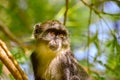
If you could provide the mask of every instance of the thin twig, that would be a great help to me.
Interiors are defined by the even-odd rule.
[[[106,21],[105,20],[100,14],[105,14],[113,16],[120,16],[119,12],[118,14],[113,14],[107,13],[103,11],[99,11],[95,8],[94,8],[93,4],[88,4],[83,0],[79,0],[92,11],[93,10],[99,17],[99,18],[103,19],[103,20],[106,24],[111,32],[112,35],[115,36],[113,32],[110,28]],[[88,48],[89,46],[89,36],[90,32],[88,28]],[[89,51],[88,49],[87,60],[89,60],[88,55],[89,57]],[[91,22],[91,19],[90,21],[91,17],[90,19],[91,16],[90,16],[89,19],[89,26]],[[89,63],[88,65],[88,72],[89,70]],[[111,0],[109,1],[113,1],[115,0]],[[91,15],[92,12],[90,12],[90,14]],[[90,62],[88,61],[87,61],[88,63]],[[116,2],[117,2],[117,1],[116,0]]]
[[[67,14],[69,6],[68,7],[69,1],[70,0],[66,0],[66,9],[64,15],[64,23],[63,23],[65,26],[67,18]]]
[[[107,13],[103,11],[100,11],[94,8],[93,5],[94,4],[89,4],[84,1],[85,0],[80,0],[84,5],[90,8],[99,16],[101,14],[109,15],[114,16],[120,16],[120,13],[116,14]]]
[[[14,58],[11,54],[10,52],[3,41],[0,40],[0,59],[6,66],[15,78],[15,79],[20,80],[28,80],[27,76],[26,75],[22,70],[15,59]]]
[[[84,4],[85,5],[89,7],[91,9],[102,19],[103,19],[106,24],[107,25],[108,25],[109,30],[110,30],[112,35],[114,35],[114,34],[105,20],[100,14],[101,13],[111,15],[115,15],[115,14],[109,14],[102,11],[102,12],[99,11],[92,7],[93,6],[88,4],[83,0],[81,0]],[[116,14],[117,15],[120,15],[120,14]]]
[[[87,58],[88,70],[88,72],[90,72],[90,68],[89,61],[89,48],[90,42],[89,44],[90,40],[90,32],[89,27],[91,23],[92,11],[91,7],[90,9],[90,13],[88,21],[88,44],[87,42],[88,47]]]

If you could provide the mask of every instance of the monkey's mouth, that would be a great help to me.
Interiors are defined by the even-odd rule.
[[[49,45],[49,48],[54,51],[57,51],[59,47],[58,45]]]

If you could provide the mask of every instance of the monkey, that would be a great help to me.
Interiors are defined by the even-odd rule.
[[[74,57],[74,56],[70,48],[69,32],[68,31],[62,23],[57,20],[51,20],[44,22],[40,24],[41,23],[36,24],[34,27],[34,29],[33,34],[36,41],[35,49],[31,55],[31,60],[33,68],[35,79],[36,80],[90,80],[88,73],[87,73]]]

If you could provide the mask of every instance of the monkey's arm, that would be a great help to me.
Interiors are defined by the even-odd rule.
[[[37,73],[40,73],[38,72],[39,70],[38,71],[40,64],[40,59],[37,59],[37,54],[38,53],[34,52],[32,53],[30,59],[31,57],[31,60],[33,67],[35,80],[45,80],[41,78],[43,77],[41,77],[42,75]]]
[[[69,51],[64,54],[64,58],[63,60],[61,56],[62,68],[62,69],[64,73],[63,72],[64,77],[63,75],[64,80],[89,80],[89,76],[87,72],[82,68],[74,57],[71,51]]]

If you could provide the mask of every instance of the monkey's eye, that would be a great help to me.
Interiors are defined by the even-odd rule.
[[[64,37],[64,35],[63,34],[59,34],[59,37],[63,39]]]
[[[36,29],[35,32],[36,33],[40,33],[42,31],[40,29]]]
[[[55,32],[51,31],[53,32],[49,32],[51,36],[55,36]]]

